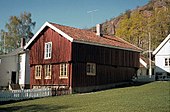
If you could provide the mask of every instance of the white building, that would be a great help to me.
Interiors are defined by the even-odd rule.
[[[29,58],[29,51],[24,51],[23,47],[21,48],[19,48],[10,53],[4,55],[0,55],[0,89],[11,89],[9,88],[16,89],[20,89],[29,88],[30,82],[30,75]]]
[[[18,67],[17,62],[18,64],[18,60],[17,51],[19,50],[18,48],[16,52],[16,49],[15,51],[5,55],[0,55],[0,89],[8,89],[9,84],[16,84],[20,81],[18,79],[17,81],[18,77]]]
[[[137,76],[148,76],[149,78],[149,58],[146,58],[142,56],[141,55],[139,60],[140,64],[140,67],[137,72]],[[154,62],[152,61],[151,60],[152,74],[154,72],[155,66]],[[153,76],[152,75],[152,77],[153,77]]]
[[[30,74],[29,59],[29,51],[24,51],[20,52],[18,56],[19,56],[19,71],[18,69],[19,73],[19,84],[22,90],[23,89],[30,88]]]
[[[162,79],[169,77],[170,77],[170,34],[169,34],[158,47],[154,50],[153,55],[155,55],[155,66],[156,66],[155,70],[155,74],[157,78],[164,78]]]

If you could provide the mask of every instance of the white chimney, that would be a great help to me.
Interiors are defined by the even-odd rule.
[[[24,48],[25,44],[25,38],[21,38],[21,40],[20,47],[23,48]]]
[[[96,34],[97,36],[101,36],[101,26],[102,25],[98,24],[96,26]]]

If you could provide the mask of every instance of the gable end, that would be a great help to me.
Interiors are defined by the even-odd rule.
[[[169,41],[170,43],[170,34],[169,34],[158,47],[154,50],[152,54],[155,55],[159,52],[164,45]]]
[[[73,38],[68,35],[59,29],[54,26],[48,22],[45,22],[44,24],[37,32],[30,40],[26,45],[24,48],[24,49],[28,49],[31,44],[38,36],[46,27],[48,27],[52,29],[61,35],[65,38],[69,40],[71,42],[73,42]]]

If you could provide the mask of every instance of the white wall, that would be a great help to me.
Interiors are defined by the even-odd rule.
[[[19,84],[23,87],[25,87],[25,84],[30,84],[30,73],[29,58],[29,52],[27,51],[23,53],[22,52],[19,56],[20,58],[19,67],[20,65],[19,69],[20,67],[19,72]]]
[[[169,57],[170,59],[170,56],[156,56],[155,59],[155,66],[156,64],[155,72],[161,72],[161,73],[165,72],[169,72],[170,74],[170,66],[165,66],[165,58]]]
[[[165,72],[169,72],[170,74],[170,66],[165,66],[165,58],[170,58],[170,39],[160,50],[155,56],[155,63],[156,67],[155,72],[163,72],[161,73]]]
[[[18,65],[17,66],[18,62],[17,64],[18,60],[18,57],[15,55],[12,56],[2,56],[0,57],[1,61],[0,66],[0,86],[8,86],[9,83],[11,83],[11,77],[12,71],[15,71],[16,73],[16,82],[18,82],[17,78],[18,80],[18,71],[17,73],[18,69],[17,71]]]
[[[19,57],[19,84],[25,84],[25,68],[26,54],[24,53],[22,54],[20,54]]]

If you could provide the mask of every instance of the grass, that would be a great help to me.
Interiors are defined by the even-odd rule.
[[[0,107],[0,112],[28,112],[26,111],[33,112],[77,112],[129,112],[170,112],[170,82],[162,81],[156,81],[158,82],[154,82],[139,86],[134,86],[123,88],[118,88],[102,91],[92,93],[80,94],[67,95],[63,96],[58,96],[45,98],[26,101],[2,105]]]

